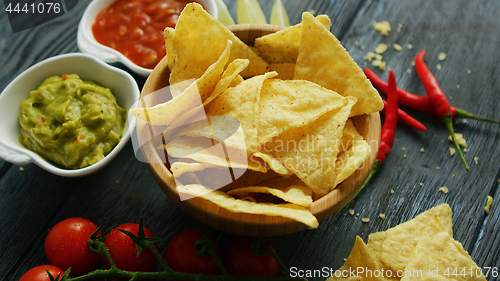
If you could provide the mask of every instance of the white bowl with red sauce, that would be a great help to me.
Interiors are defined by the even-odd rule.
[[[106,62],[111,63],[120,62],[134,72],[144,77],[149,76],[157,62],[159,62],[164,55],[160,50],[153,50],[154,46],[149,47],[144,44],[153,45],[157,47],[163,47],[164,53],[164,38],[163,31],[160,33],[149,33],[149,28],[139,28],[142,26],[136,26],[137,21],[144,23],[151,19],[151,16],[136,19],[135,23],[132,19],[120,35],[127,35],[129,34],[137,36],[133,44],[125,44],[125,46],[120,46],[119,41],[113,48],[99,42],[110,38],[114,32],[106,34],[109,30],[96,26],[96,35],[93,27],[100,12],[112,5],[116,5],[126,0],[93,0],[86,9],[80,21],[77,36],[77,43],[80,51],[93,55]],[[218,18],[218,13],[217,6],[214,0],[198,0],[194,1],[166,0],[158,0],[164,3],[172,1],[179,2],[199,2],[214,18]],[[165,4],[154,10],[150,5],[149,10],[143,11],[144,13],[153,12],[157,14],[160,12],[168,11],[168,9],[161,9]],[[154,5],[155,0],[132,0],[143,3],[147,1]],[[134,47],[131,49],[118,51],[122,47],[127,48]],[[139,57],[135,55],[138,53],[146,55],[143,57]],[[111,14],[112,17],[120,18],[118,16]],[[121,52],[129,52],[127,56]],[[141,39],[143,44],[137,44]],[[144,6],[143,4],[137,4],[137,6]],[[129,33],[129,25],[132,29]],[[130,4],[132,8],[137,7]],[[172,20],[176,21],[174,15]],[[106,44],[110,45],[108,41]]]

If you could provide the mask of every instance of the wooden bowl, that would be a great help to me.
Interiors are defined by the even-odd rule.
[[[157,151],[158,144],[150,142],[141,147],[151,173],[158,184],[171,200],[184,211],[201,222],[209,226],[222,231],[239,235],[252,236],[275,236],[287,234],[305,229],[308,227],[295,221],[286,218],[233,212],[220,208],[213,203],[198,197],[183,201],[180,200],[176,187],[175,180],[167,165],[161,160],[166,158],[163,151]],[[381,130],[380,116],[378,112],[368,115],[364,115],[353,118],[354,124],[360,133],[370,145],[372,149],[372,154],[359,169],[335,189],[312,204],[310,210],[317,218],[321,222],[335,213],[354,196],[366,179],[376,158]],[[248,45],[253,45],[255,38],[280,30],[282,27],[267,25],[246,24],[232,26],[228,28]],[[146,81],[141,94],[141,99],[151,93],[168,85],[170,72],[167,66],[167,62],[164,58],[156,67]],[[143,135],[144,130],[150,130],[147,124],[139,122],[137,126],[138,136]]]

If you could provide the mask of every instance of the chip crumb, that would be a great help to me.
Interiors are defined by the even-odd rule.
[[[22,171],[25,169],[23,167],[19,167],[19,170]]]
[[[121,180],[116,180],[115,183],[119,183],[120,181]]]
[[[383,43],[379,43],[375,49],[375,52],[379,54],[381,54],[385,52],[388,48],[387,44]]]
[[[389,22],[387,21],[384,21],[380,22],[374,22],[374,29],[377,31],[379,31],[381,35],[386,36],[388,35],[391,30],[391,27]]]
[[[381,213],[380,212],[379,217],[383,220],[385,220],[385,216],[386,218],[385,214]]]
[[[459,83],[458,85],[457,83],[457,89],[461,88],[460,87]]]
[[[403,26],[401,23],[398,23],[398,27],[397,31],[400,32]]]
[[[464,152],[468,152],[468,149],[466,148],[463,149]]]
[[[363,50],[365,48],[364,44],[363,46],[362,44],[360,48]]]
[[[402,150],[405,151],[406,151],[406,147],[402,147]]]
[[[395,191],[391,189],[390,192],[392,194],[396,193],[395,192]],[[500,180],[499,181],[500,183]]]
[[[424,185],[421,181],[419,184],[420,186],[424,186]]]
[[[411,64],[413,66],[415,66],[415,61],[411,61],[410,65]]]
[[[347,262],[348,259],[346,258],[344,258],[344,262]]]
[[[313,15],[315,15],[316,11],[317,10],[311,9],[307,11]]]
[[[439,165],[438,167],[437,165],[436,169],[440,169]]]
[[[370,218],[362,218],[362,222],[367,223],[370,221]]]
[[[449,148],[450,154],[450,156],[452,156],[456,153],[456,149],[455,149],[451,147]]]
[[[420,152],[425,152],[425,150],[426,149],[422,148],[421,147]]]
[[[469,69],[467,69],[467,74],[470,74],[471,72],[471,70]]]
[[[348,212],[350,213],[348,214],[354,215],[355,211],[352,209],[351,208]]]
[[[395,43],[393,46],[393,48],[397,51],[401,51],[402,49],[401,45]]]
[[[440,187],[439,190],[441,192],[445,194],[448,193],[449,189],[448,191],[448,188],[443,186],[444,187]]]
[[[455,136],[459,145],[463,147],[467,147],[467,145],[466,141],[461,133],[455,133]],[[449,141],[452,141],[452,137],[450,135],[448,138]]]
[[[493,200],[492,196],[488,195],[487,198],[486,204],[484,208],[484,210],[486,213],[487,215],[489,212],[490,208],[493,201]]]
[[[438,55],[438,60],[440,61],[444,61],[446,58],[446,53],[442,52],[441,51]]]
[[[375,58],[376,54],[373,52],[370,52],[366,53],[363,57],[364,60],[371,61]]]
[[[406,48],[410,50],[414,47],[410,44],[405,45],[408,47]]]
[[[407,73],[411,73],[412,71],[409,67],[406,71]]]
[[[385,70],[386,66],[386,62],[384,61],[379,60],[375,60],[371,62],[372,66],[377,67],[382,70]]]
[[[436,67],[437,70],[441,70],[442,68],[441,64],[437,64]]]
[[[403,158],[407,158],[407,154],[403,154]]]
[[[474,161],[477,166],[478,163],[479,158],[478,157],[474,157]]]

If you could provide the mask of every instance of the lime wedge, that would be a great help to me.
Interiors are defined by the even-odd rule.
[[[223,1],[224,0],[215,0],[218,10],[218,20],[223,24],[227,26],[228,25],[234,25],[235,23],[227,8],[227,7]]]
[[[237,9],[237,19],[239,24],[251,23],[256,24],[266,24],[267,22],[261,7],[257,0],[238,0]]]
[[[285,8],[281,0],[276,0],[274,4],[273,5],[270,18],[270,24],[275,25],[283,26],[284,27],[288,27],[290,26],[290,22]]]

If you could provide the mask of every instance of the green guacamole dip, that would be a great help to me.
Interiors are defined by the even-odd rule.
[[[19,137],[19,142],[26,147],[63,168],[72,169],[82,168],[93,164],[104,158],[119,142],[123,134],[127,111],[119,106],[110,89],[102,87],[92,81],[83,81],[75,74],[59,76],[53,76],[48,78],[40,85],[38,89],[30,92],[30,97],[23,101],[20,106],[19,117],[21,128],[21,133]]]

